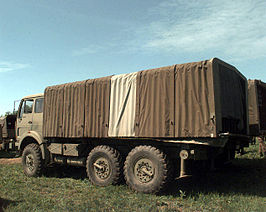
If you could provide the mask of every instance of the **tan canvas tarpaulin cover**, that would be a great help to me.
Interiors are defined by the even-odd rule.
[[[247,134],[247,83],[245,77],[232,66],[215,58],[210,60],[171,66],[137,72],[130,74],[126,74],[49,87],[45,90],[44,113],[44,137],[67,137],[71,138],[78,137],[139,137],[176,138],[209,137],[216,137],[221,133],[234,133]]]
[[[175,98],[176,102],[175,107],[175,137],[210,137],[216,135],[216,128],[212,118],[215,114],[214,91],[213,86],[214,82],[213,81],[212,62],[202,61],[203,62],[185,64],[176,66],[175,75]]]
[[[84,121],[84,110],[85,82],[77,82],[73,83],[69,83],[64,85],[63,88],[63,97],[64,99],[62,103],[63,116],[62,117],[62,130],[60,127],[60,134],[61,132],[63,137],[77,137],[81,135],[83,136],[83,128],[82,124]]]
[[[60,85],[56,86],[48,87],[45,90],[44,106],[43,127],[43,133],[44,137],[62,137],[63,135],[62,130],[63,116],[64,94],[63,96],[64,85]]]
[[[136,100],[136,83],[137,73],[117,75],[112,77],[111,80],[110,110],[109,128],[108,135],[110,136],[127,136],[131,137],[135,136],[135,122]]]
[[[148,70],[139,72],[137,78],[137,95],[136,128],[136,135],[139,137],[174,137],[174,75],[174,70],[175,66],[170,66],[157,69]]]
[[[137,111],[137,135],[140,137],[210,137],[215,135],[215,126],[211,119],[211,117],[215,115],[213,87],[212,64],[206,61],[177,65],[139,72],[138,77],[137,96],[139,107],[139,111]]]
[[[108,131],[110,84],[110,77],[103,77],[105,78],[94,79],[48,87],[45,89],[44,108],[44,118],[43,131],[44,137],[63,137],[70,138],[85,137],[106,137]]]
[[[97,78],[99,79],[88,80],[86,83],[85,109],[85,118],[84,133],[84,137],[108,137],[108,128],[110,100],[111,77]]]
[[[266,134],[266,83],[263,82],[259,80],[248,80],[248,90],[249,110],[249,119],[250,135],[253,135]]]

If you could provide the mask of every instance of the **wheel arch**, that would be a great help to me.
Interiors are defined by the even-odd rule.
[[[25,135],[21,140],[18,147],[19,150],[19,154],[22,155],[22,153],[25,147],[30,144],[33,143],[35,143],[39,145],[41,150],[42,155],[42,159],[45,160],[47,155],[47,151],[46,143],[41,136],[37,133],[33,131],[31,131]]]

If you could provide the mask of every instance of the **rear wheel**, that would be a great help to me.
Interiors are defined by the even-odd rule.
[[[172,172],[171,174],[171,168],[165,154],[158,149],[154,147],[148,146],[138,146],[131,151],[127,156],[124,168],[124,173],[126,181],[130,188],[137,191],[145,193],[157,193],[163,190],[171,178]]]
[[[121,157],[118,151],[111,147],[103,145],[94,148],[90,153],[87,159],[87,163],[86,166],[87,170],[87,174],[90,180],[94,185],[103,186],[107,186],[112,184],[114,185],[119,183],[122,177],[122,162]]]
[[[40,176],[42,171],[43,167],[42,159],[41,150],[38,144],[33,143],[28,145],[27,145],[23,151],[22,158],[22,164],[24,171],[25,175],[29,176],[30,177],[35,177]]]

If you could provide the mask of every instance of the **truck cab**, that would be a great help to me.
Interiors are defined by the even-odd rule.
[[[21,155],[26,146],[32,143],[38,144],[40,147],[42,155],[42,159],[45,159],[45,147],[44,149],[45,142],[42,136],[43,114],[43,109],[44,95],[42,94],[37,94],[33,95],[27,96],[23,98],[22,99],[20,103],[17,115],[16,126],[16,145]]]

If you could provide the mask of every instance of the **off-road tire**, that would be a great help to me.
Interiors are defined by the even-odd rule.
[[[171,181],[172,177],[172,168],[166,156],[163,152],[156,148],[151,146],[137,146],[129,153],[126,159],[124,167],[124,173],[126,182],[129,187],[134,190],[139,192],[148,193],[158,193],[164,190],[169,182]],[[141,173],[147,167],[146,172]]]
[[[38,144],[32,143],[31,143],[24,148],[22,156],[22,164],[25,175],[29,177],[37,177],[41,175],[42,174],[43,164],[41,150]]]
[[[94,148],[89,154],[87,158],[86,167],[87,175],[92,184],[99,186],[107,186],[112,184],[115,185],[121,182],[123,172],[122,171],[122,159],[119,152],[113,148],[105,145],[101,145]],[[103,168],[99,168],[101,165]]]

